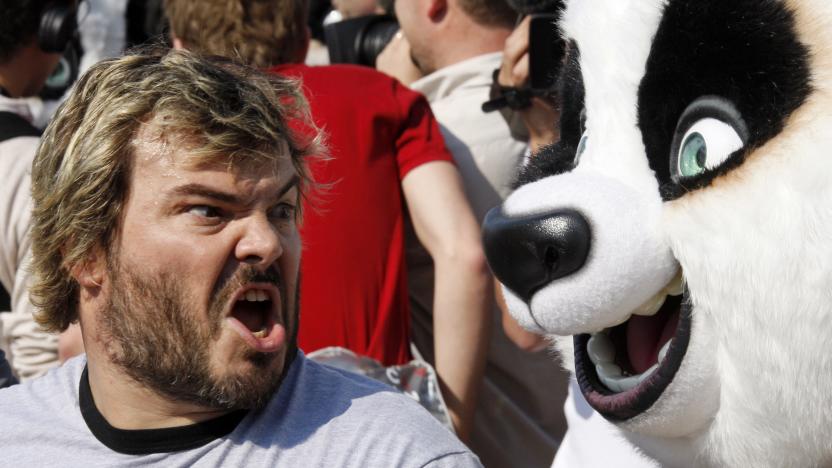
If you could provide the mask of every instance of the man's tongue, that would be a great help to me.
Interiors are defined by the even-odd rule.
[[[227,322],[251,348],[259,352],[268,353],[277,351],[284,346],[286,338],[286,329],[270,316],[271,307],[268,302],[253,303],[242,301],[236,304]]]
[[[658,353],[662,346],[673,337],[677,328],[679,319],[679,309],[669,313],[659,313],[653,316],[645,316],[633,315],[627,323],[626,335],[628,358],[635,374],[641,374],[657,362]]]

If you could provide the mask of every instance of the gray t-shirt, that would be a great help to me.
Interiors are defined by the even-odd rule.
[[[109,439],[96,437],[86,421],[91,421],[88,409],[83,417],[79,400],[79,385],[85,370],[86,358],[80,357],[38,379],[0,391],[0,413],[4,429],[0,432],[1,464],[5,466],[46,466],[81,467],[158,465],[167,467],[186,466],[353,467],[479,467],[479,461],[459,440],[413,400],[375,381],[312,362],[299,353],[278,392],[263,410],[235,418],[233,413],[227,417],[233,429],[224,432],[218,424],[146,431],[103,430],[99,424],[92,424],[96,434],[105,434]],[[109,440],[108,445],[117,444],[139,454],[127,455],[108,448],[101,440]],[[205,439],[194,448],[176,447],[177,441],[193,445],[195,432]],[[160,453],[144,453],[155,445],[167,451]]]

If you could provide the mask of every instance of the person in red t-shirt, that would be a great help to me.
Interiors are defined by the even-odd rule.
[[[490,324],[491,283],[480,240],[479,228],[463,192],[461,180],[425,98],[373,69],[346,66],[309,67],[302,65],[309,43],[306,19],[308,4],[294,0],[210,0],[166,0],[165,7],[171,26],[174,46],[240,58],[249,64],[302,79],[315,124],[327,131],[331,160],[312,163],[313,177],[327,187],[316,203],[304,209],[303,238],[300,345],[307,352],[323,346],[340,345],[389,365],[409,360],[409,317],[404,248],[405,219],[409,216],[418,237],[432,257],[437,272],[434,311],[436,367],[451,416],[460,437],[465,440],[470,429],[479,386],[481,382]]]

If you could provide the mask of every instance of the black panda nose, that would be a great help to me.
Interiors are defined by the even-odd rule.
[[[589,253],[591,236],[590,226],[584,217],[577,211],[564,209],[526,216],[510,217],[504,214],[500,206],[489,211],[483,223],[483,240],[486,256],[490,267],[500,282],[528,303],[536,291],[553,281],[569,275],[579,270],[584,264]]]

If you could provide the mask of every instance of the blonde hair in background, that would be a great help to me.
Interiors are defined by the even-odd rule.
[[[48,331],[62,331],[77,319],[78,285],[69,273],[73,267],[82,266],[94,248],[109,249],[117,236],[119,221],[129,189],[135,137],[140,126],[150,123],[169,144],[186,144],[190,165],[225,163],[231,169],[241,164],[267,164],[289,156],[301,179],[301,193],[305,194],[312,183],[305,165],[309,156],[323,154],[320,133],[311,121],[306,102],[295,81],[263,73],[218,57],[205,58],[186,51],[147,51],[101,62],[92,67],[79,81],[46,130],[34,161],[32,173],[33,216],[31,233],[33,258],[31,268],[36,280],[31,291],[32,302],[40,309],[35,319]],[[289,122],[304,131],[292,132]]]
[[[300,54],[305,50],[307,38],[308,0],[165,0],[164,8],[172,33],[184,43],[186,48],[204,53],[233,57],[249,65],[264,68],[286,63],[300,62],[304,59]]]

